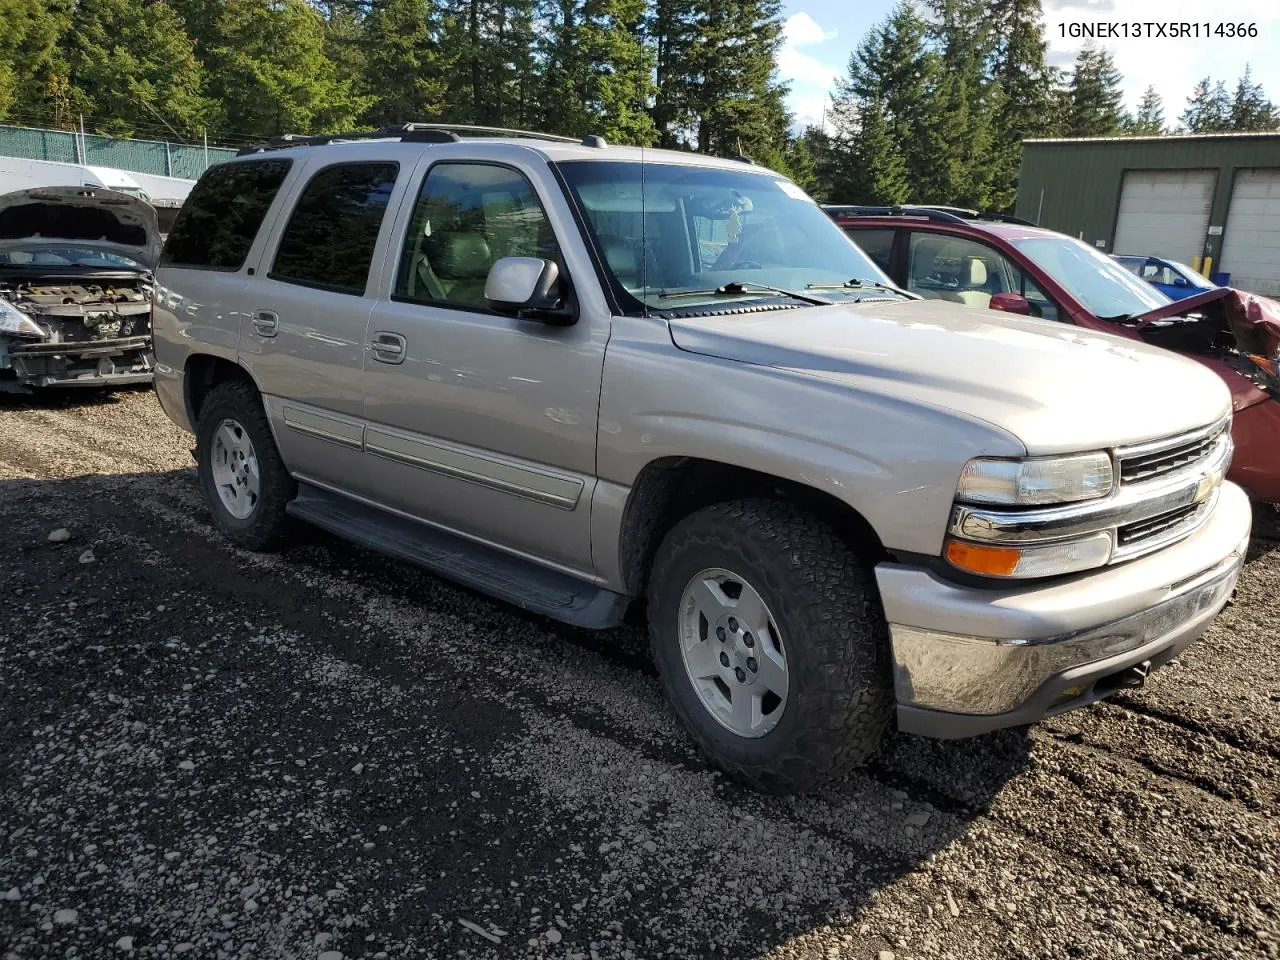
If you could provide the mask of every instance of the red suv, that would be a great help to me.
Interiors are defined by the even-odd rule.
[[[1144,341],[1191,357],[1219,373],[1233,394],[1235,455],[1230,476],[1256,499],[1280,503],[1280,303],[1224,287],[1174,301],[1101,252],[1076,239],[1012,217],[946,207],[889,207],[829,206],[825,210],[897,285],[924,297],[954,301],[976,308],[1024,314]]]

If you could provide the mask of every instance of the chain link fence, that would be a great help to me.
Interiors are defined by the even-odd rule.
[[[195,180],[208,166],[235,156],[236,150],[148,140],[121,140],[98,135],[0,124],[0,155],[27,159],[99,166],[147,174]]]

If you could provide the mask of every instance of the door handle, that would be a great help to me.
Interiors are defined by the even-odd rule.
[[[274,337],[278,333],[279,323],[279,317],[274,311],[260,310],[253,313],[252,324],[255,332],[262,337]]]
[[[377,332],[370,341],[370,346],[374,359],[382,363],[399,364],[405,360],[407,344],[405,336],[391,332]]]

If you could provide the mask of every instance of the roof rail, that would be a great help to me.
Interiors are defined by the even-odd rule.
[[[407,122],[385,126],[372,130],[312,135],[287,134],[266,139],[262,144],[242,148],[237,152],[237,156],[293,147],[323,145],[335,142],[345,142],[374,139],[399,139],[405,142],[434,143],[455,142],[461,140],[460,134],[476,136],[519,137],[547,141],[579,144],[596,147],[606,146],[604,138],[592,136],[583,139],[519,129],[461,124]]]
[[[979,215],[979,219],[996,222],[1025,226],[1038,226],[1035,223],[1012,215],[993,212],[984,212]]]
[[[916,217],[943,222],[965,223],[965,218],[949,211],[962,209],[960,208],[941,208],[935,207],[898,205],[888,206],[848,205],[824,205],[823,210],[831,216],[845,215],[860,216],[889,216]],[[977,213],[973,211],[963,211],[967,213]]]

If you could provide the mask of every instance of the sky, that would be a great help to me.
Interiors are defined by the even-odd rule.
[[[1231,91],[1248,61],[1255,81],[1262,84],[1269,99],[1280,104],[1280,4],[1272,0],[1084,0],[1043,0],[1050,63],[1068,67],[1085,40],[1062,36],[1062,25],[1083,22],[1168,22],[1257,24],[1257,38],[1207,37],[1193,38],[1146,37],[1095,41],[1112,52],[1118,69],[1124,74],[1125,105],[1132,111],[1146,88],[1152,84],[1163,98],[1166,124],[1175,124],[1196,82],[1206,76],[1225,81]],[[894,7],[896,0],[786,0],[786,40],[779,57],[780,75],[791,83],[790,107],[800,127],[821,122],[825,96],[846,69],[850,55],[869,28],[883,19]]]

